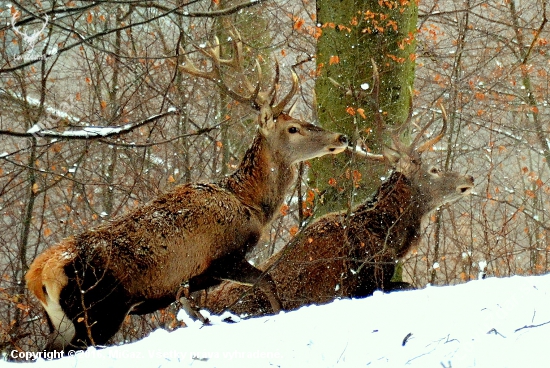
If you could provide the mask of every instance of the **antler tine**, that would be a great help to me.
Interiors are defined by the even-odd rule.
[[[258,77],[258,82],[255,87],[250,82],[244,75],[244,70],[242,60],[242,44],[240,37],[236,37],[230,32],[233,43],[233,54],[231,58],[227,59],[221,59],[221,50],[218,37],[214,37],[214,45],[208,43],[207,47],[201,47],[194,45],[195,49],[212,61],[212,69],[209,71],[201,71],[195,65],[184,53],[183,57],[184,61],[180,69],[191,75],[213,81],[223,92],[235,100],[244,103],[250,103],[255,109],[259,109],[262,103],[261,99],[259,98],[260,86],[261,68],[259,63],[256,59],[256,66]],[[243,96],[231,89],[223,80],[221,70],[221,65],[225,65],[229,66],[235,70],[241,78],[240,80],[244,82],[246,90],[251,94],[248,96]]]
[[[280,75],[280,67],[278,61],[279,60],[275,60],[275,75],[274,80],[272,84],[272,87],[267,96],[271,96],[271,98],[270,105],[273,106],[275,102],[277,94],[278,86]]]
[[[234,29],[234,32],[228,31],[233,47],[233,57],[230,59],[224,60],[224,64],[229,65],[233,67],[242,71],[242,43],[240,35],[236,29]]]
[[[220,43],[218,37],[214,35],[214,43],[213,45],[208,41],[205,47],[194,45],[193,46],[196,50],[211,60],[216,69],[211,72],[219,72],[219,68],[220,64],[227,62],[221,59],[220,54],[221,54],[220,49]],[[215,77],[217,75],[211,74]]]
[[[260,83],[261,77],[261,69],[256,59],[256,63],[258,78],[258,82],[255,87],[245,76],[244,70],[243,55],[243,50],[242,39],[239,32],[236,28],[232,27],[228,32],[231,38],[233,46],[233,57],[227,60],[223,60],[223,63],[232,67],[238,71],[242,77],[246,90],[251,93],[251,98],[256,98],[258,94],[257,90]],[[257,105],[257,102],[252,102],[256,105]]]
[[[442,104],[440,104],[440,107],[442,115],[442,119],[443,123],[440,132],[436,136],[429,140],[425,142],[419,147],[415,150],[419,153],[424,152],[434,146],[438,142],[442,139],[446,132],[447,126],[447,115],[445,110]],[[419,135],[423,135],[426,129],[432,124],[435,119],[431,119],[431,120],[421,131]]]
[[[409,126],[412,119],[413,112],[412,95],[411,93],[411,97],[409,103],[409,108],[408,115],[405,121],[398,126],[394,133],[391,134],[391,138],[394,146],[397,151],[410,154],[415,144],[414,140],[410,146],[405,145],[401,142],[401,138],[405,129]]]
[[[256,84],[256,86],[252,92],[251,96],[249,97],[249,101],[255,109],[259,110],[261,107],[265,102],[263,98],[262,98],[260,94],[261,80],[262,73],[261,66],[258,60],[259,59],[255,59],[256,69],[257,71],[258,81]],[[247,88],[250,90],[252,86],[246,77],[244,77],[245,83],[247,84]]]
[[[373,88],[372,93],[374,100],[374,127],[378,136],[382,137],[382,133],[385,129],[389,129],[382,116],[382,111],[380,107],[379,93],[380,91],[380,82],[378,68],[373,58],[371,62],[373,70]],[[408,148],[401,141],[401,137],[410,119],[408,117],[407,120],[395,129],[392,129],[391,138],[394,148],[388,147],[393,150],[400,152],[408,152]]]
[[[413,102],[413,92],[411,87],[409,85],[409,108],[407,117],[405,121],[399,128],[400,134],[402,134],[403,130],[411,125],[411,123],[414,111]],[[422,129],[421,130],[420,134],[417,134],[409,146],[409,148],[408,153],[411,154],[414,149],[422,136],[431,123],[430,122],[427,126]]]
[[[295,70],[291,70],[292,76],[292,87],[291,89],[285,97],[276,105],[272,107],[272,112],[274,117],[275,117],[281,114],[286,106],[297,92],[299,87],[299,79],[297,75],[294,71]]]
[[[347,149],[354,154],[363,157],[368,160],[378,162],[385,162],[386,160],[385,156],[382,154],[374,154],[370,152],[369,152],[363,148],[364,144],[359,144],[354,147],[350,146],[349,145]]]

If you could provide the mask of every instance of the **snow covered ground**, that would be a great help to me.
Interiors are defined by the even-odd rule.
[[[198,322],[170,333],[160,330],[135,343],[100,350],[93,349],[54,361],[39,359],[35,367],[183,367],[330,367],[335,366],[358,367],[491,367],[550,367],[550,356],[546,350],[550,333],[550,275],[534,277],[491,278],[451,287],[431,287],[421,290],[387,294],[377,293],[371,297],[359,300],[339,300],[325,306],[312,306],[274,316],[244,320],[237,323],[216,322],[211,326],[201,326]],[[1,362],[0,367],[9,367],[16,363]]]

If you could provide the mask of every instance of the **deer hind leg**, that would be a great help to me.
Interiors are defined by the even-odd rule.
[[[86,272],[82,271],[80,264],[73,267],[67,267],[66,271],[69,278],[69,283],[62,291],[60,297],[61,305],[67,316],[73,323],[75,332],[69,346],[65,347],[65,351],[75,349],[85,349],[90,346],[104,345],[116,334],[133,305],[124,289],[120,284],[120,281],[115,278],[108,272],[100,272],[96,269],[92,271],[90,266],[85,266]]]
[[[417,289],[411,284],[406,282],[399,281],[401,282],[393,282],[393,281],[386,285],[384,289],[386,292],[401,291],[409,290],[413,290]]]
[[[85,317],[77,317],[75,324],[75,334],[68,349],[84,349],[90,346],[101,346],[106,344],[119,330],[130,308],[119,303],[110,305],[107,303],[102,303],[88,309]],[[108,298],[108,300],[114,301],[113,298]]]
[[[390,286],[390,280],[392,279],[395,267],[391,264],[385,264],[369,260],[368,261],[374,264],[363,267],[360,273],[353,275],[353,278],[355,278],[354,285],[351,292],[351,297],[367,297],[372,295],[377,290],[387,291]]]
[[[246,260],[242,254],[232,254],[214,261],[207,271],[201,275],[190,280],[190,291],[200,290],[199,286],[193,284],[193,280],[200,280],[201,284],[200,287],[208,286],[212,286],[212,280],[229,280],[241,284],[251,286],[258,286],[267,297],[271,305],[273,312],[277,313],[282,310],[281,302],[277,295],[276,286],[271,276],[254,267]]]

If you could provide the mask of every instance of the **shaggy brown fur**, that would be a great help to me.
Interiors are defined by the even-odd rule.
[[[26,276],[29,289],[34,293],[46,309],[54,329],[47,348],[55,350],[81,348],[91,345],[105,344],[116,331],[128,313],[144,314],[165,307],[175,300],[184,283],[192,291],[219,283],[223,278],[251,285],[256,282],[261,273],[247,262],[244,257],[248,248],[255,246],[263,230],[270,222],[282,204],[287,190],[294,179],[294,165],[299,161],[343,151],[347,145],[347,139],[340,134],[328,132],[317,127],[282,114],[275,122],[268,107],[264,107],[259,120],[260,129],[251,147],[246,153],[240,166],[235,173],[216,184],[194,184],[182,185],[148,203],[109,223],[65,240],[41,254],[32,264]],[[273,282],[268,278],[262,278],[261,287],[268,295],[272,308],[277,311],[280,307]]]
[[[345,213],[333,213],[320,218],[305,229],[289,247],[271,258],[258,268],[268,269],[273,263],[277,263],[269,273],[276,284],[285,309],[294,309],[307,304],[325,303],[340,297],[361,297],[371,295],[377,288],[388,291],[405,287],[409,284],[391,282],[397,261],[419,242],[422,219],[433,210],[442,205],[456,200],[468,194],[473,186],[473,177],[452,172],[441,172],[435,169],[421,168],[420,158],[404,155],[395,162],[397,169],[379,189],[372,199],[354,209],[349,216]],[[197,295],[199,305],[218,313],[230,306],[232,311],[241,314],[256,315],[270,312],[264,297],[255,291],[239,300],[248,288],[230,283],[224,283],[218,288],[210,291],[205,295]]]

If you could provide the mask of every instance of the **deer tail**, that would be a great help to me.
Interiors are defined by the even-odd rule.
[[[27,287],[45,307],[52,301],[58,304],[60,294],[63,287],[67,285],[68,279],[65,273],[64,267],[74,258],[75,252],[74,240],[69,238],[65,240],[60,244],[46,250],[42,253],[34,260],[25,276]]]

